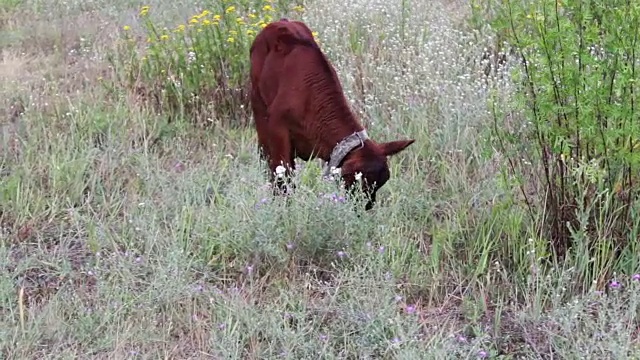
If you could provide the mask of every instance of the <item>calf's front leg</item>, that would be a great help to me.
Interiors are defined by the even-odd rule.
[[[271,173],[270,178],[275,187],[273,192],[277,193],[288,194],[287,187],[290,183],[289,181],[295,166],[292,148],[289,134],[287,129],[276,126],[277,122],[273,122],[270,118],[270,125],[272,126],[270,130],[269,143],[270,154],[269,161],[269,165]]]

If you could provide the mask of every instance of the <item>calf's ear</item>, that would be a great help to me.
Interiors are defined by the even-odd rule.
[[[400,140],[383,143],[379,144],[382,149],[385,156],[391,156],[396,154],[402,151],[407,147],[415,142],[414,138],[409,140]]]

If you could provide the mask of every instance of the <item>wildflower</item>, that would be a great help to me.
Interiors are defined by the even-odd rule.
[[[301,5],[297,5],[293,7],[293,10],[298,12],[302,12],[304,11],[304,7],[300,6]]]
[[[246,24],[243,18],[239,17],[236,20],[237,24],[241,25],[245,25]]]
[[[619,288],[621,286],[619,282],[616,280],[612,280],[610,283],[610,287],[616,289],[614,288]]]
[[[221,16],[216,14],[216,15],[213,16],[213,20],[215,21],[219,21],[221,20]]]
[[[251,29],[248,29],[246,32],[246,34],[250,36],[255,34],[255,31]]]
[[[640,281],[640,273],[636,274],[635,273],[632,277],[632,279],[636,281]]]
[[[205,11],[204,9],[200,15],[200,17],[204,17],[210,14],[211,13],[210,11],[205,9]]]
[[[286,246],[287,249],[289,250],[293,250],[295,248],[295,244],[291,243],[288,243]]]
[[[362,178],[362,174],[361,172],[357,172],[355,175],[355,179],[356,181],[360,181]]]
[[[235,6],[230,6],[224,11],[228,14],[231,13],[235,11]]]
[[[259,26],[264,29],[267,25],[265,24],[267,23],[262,22]]]
[[[264,11],[274,11],[273,7],[272,7],[269,5],[265,5],[263,8]]]
[[[486,351],[482,350],[481,349],[478,353],[478,357],[481,358],[486,358],[488,355]]]
[[[407,314],[411,314],[415,313],[416,309],[415,305],[407,305],[405,309],[405,310]]]
[[[142,6],[139,13],[140,16],[144,16],[147,15],[150,8],[149,6]]]
[[[125,31],[129,31],[131,28],[130,26],[126,25],[123,27],[124,32]]]
[[[250,274],[253,272],[253,266],[249,265],[247,265],[246,268],[247,273]]]
[[[189,23],[194,24],[198,24],[199,22],[200,21],[196,18],[192,18],[189,22]]]
[[[313,31],[312,34],[312,35],[315,39],[318,35],[318,32]]]
[[[343,258],[347,255],[346,254],[344,251],[338,251],[337,254],[338,257],[342,259]]]
[[[256,17],[257,16],[253,13],[249,13],[251,14],[248,14],[248,17],[252,19],[255,19]]]
[[[286,170],[282,165],[278,165],[275,170],[276,174],[278,177],[282,177],[284,174]],[[228,38],[232,40],[233,40],[233,38]],[[232,42],[234,41],[230,41]]]
[[[378,250],[378,251],[380,254],[384,253],[385,249],[385,248],[384,246],[380,246]]]
[[[237,31],[235,30],[231,30],[228,32],[232,35],[237,35]]]
[[[164,41],[169,40],[169,36],[165,34],[164,34],[160,36],[160,40]]]
[[[202,23],[202,24],[206,26],[211,24],[211,23],[208,19],[204,19]]]
[[[186,28],[185,25],[181,24],[179,25],[178,25],[174,31],[175,32],[183,32],[185,29]]]

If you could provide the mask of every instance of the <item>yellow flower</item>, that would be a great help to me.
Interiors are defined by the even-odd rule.
[[[200,15],[200,17],[204,17],[210,14],[211,13],[210,11],[205,9]]]
[[[275,10],[270,6],[272,5],[265,5],[263,8],[264,11],[271,11]]]
[[[211,23],[208,19],[204,19],[202,23],[202,24],[206,26],[211,24]]]
[[[174,31],[175,32],[183,32],[185,30],[186,26],[182,24],[180,25],[178,25]]]
[[[237,31],[235,30],[229,30],[229,33],[233,35],[237,35]]]
[[[227,40],[227,42],[232,43],[234,43],[235,39],[233,37],[229,37]]]
[[[252,19],[255,19],[256,17],[256,15],[252,13],[247,15],[249,16],[248,17]]]
[[[240,17],[239,16],[236,20],[237,24],[241,25],[245,25],[246,23],[243,21],[245,20]]]
[[[226,10],[225,12],[228,13],[234,12],[235,10],[235,6],[229,6]]]
[[[213,18],[215,21],[219,21],[221,20],[221,16],[216,14],[216,15],[213,16]]]
[[[213,23],[212,21],[212,25],[219,25],[219,22],[218,21],[214,21]]]
[[[198,19],[196,18],[192,18],[189,22],[192,24],[196,24],[199,23]]]
[[[129,31],[131,28],[130,26],[126,25],[123,27],[124,32],[125,31]]]
[[[260,27],[264,29],[267,25],[266,23],[262,23],[261,22]]]
[[[251,35],[255,34],[255,31],[251,29],[248,29],[246,32],[247,35],[251,36]]]
[[[139,13],[140,16],[144,16],[147,15],[150,8],[149,6],[142,6]]]
[[[312,36],[315,38],[313,39],[317,39],[318,33],[314,31],[313,33],[312,31]]]
[[[169,40],[169,36],[165,34],[164,34],[160,36],[160,40],[164,40],[163,41]]]
[[[293,10],[298,12],[302,12],[304,11],[304,7],[300,6],[301,5],[297,5],[293,7]]]

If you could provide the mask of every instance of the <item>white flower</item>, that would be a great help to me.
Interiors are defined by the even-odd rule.
[[[283,176],[286,170],[284,166],[280,165],[278,165],[275,170],[276,174],[279,178]]]
[[[361,181],[362,177],[362,173],[361,172],[357,172],[355,175],[355,180],[357,181]]]
[[[330,170],[331,170],[331,174],[333,175],[340,176],[341,172],[341,168],[337,168],[332,166]]]

